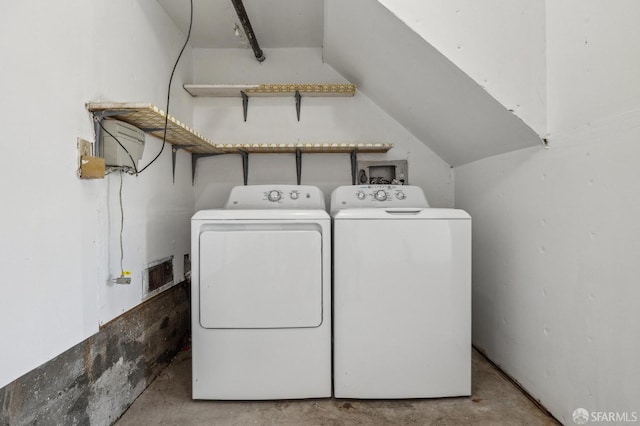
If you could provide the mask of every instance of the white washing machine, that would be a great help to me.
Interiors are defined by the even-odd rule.
[[[257,185],[234,187],[224,209],[198,211],[192,218],[192,394],[194,399],[251,400],[331,397],[331,291],[330,218],[326,211],[323,193],[317,187],[294,185]]]
[[[337,188],[331,196],[331,213],[333,218],[334,364],[334,395],[338,398],[427,398],[471,395],[471,218],[466,212],[456,209],[430,208],[420,187],[379,185],[375,186],[346,186]]]

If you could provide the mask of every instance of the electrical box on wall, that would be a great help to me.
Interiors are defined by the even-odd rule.
[[[409,185],[408,176],[408,165],[407,160],[390,160],[388,161],[357,161],[357,184],[364,185],[377,185],[382,184],[405,185]]]
[[[93,143],[81,138],[77,138],[78,170],[78,174],[81,179],[102,179],[105,175],[105,163],[103,158],[93,156]]]
[[[121,121],[109,119],[102,122],[101,142],[100,144],[101,150],[100,154],[104,159],[107,167],[137,167],[137,163],[142,157],[145,139],[145,135],[143,131],[132,125]]]

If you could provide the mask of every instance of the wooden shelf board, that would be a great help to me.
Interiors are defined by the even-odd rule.
[[[148,133],[161,139],[163,138],[165,122],[167,120],[167,128],[166,141],[172,144],[180,146],[189,152],[198,153],[221,153],[224,151],[219,150],[216,145],[181,122],[170,115],[166,118],[166,113],[154,105],[147,103],[87,103],[86,106],[89,111],[94,112],[108,112],[109,116],[133,125]]]
[[[166,141],[195,154],[216,154],[245,152],[250,153],[295,153],[298,149],[303,153],[348,153],[355,151],[362,153],[383,153],[392,148],[393,144],[383,143],[307,143],[277,144],[273,143],[255,144],[215,144],[210,141],[173,117],[168,116]],[[131,124],[154,136],[163,139],[166,113],[150,103],[87,103],[85,108],[94,113],[100,112],[108,113],[108,116]]]
[[[356,87],[353,83],[293,83],[291,84],[233,84],[229,85],[221,84],[186,84],[182,87],[195,97],[240,97],[243,90],[248,97],[258,96],[268,97],[287,96],[293,96],[297,90],[302,96],[321,97],[345,97],[354,96]]]
[[[383,143],[353,143],[349,144],[345,143],[320,143],[316,144],[216,144],[217,147],[229,153],[243,151],[249,153],[295,153],[298,149],[303,153],[349,153],[353,151],[372,153],[382,153],[386,152],[393,147],[393,144]]]

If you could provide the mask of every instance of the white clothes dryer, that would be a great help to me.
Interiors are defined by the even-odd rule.
[[[294,185],[254,185],[233,188],[225,208],[197,212],[192,219],[192,394],[194,399],[251,400],[331,397],[331,291],[330,218],[326,211],[323,193],[317,187]]]
[[[456,209],[430,208],[421,189],[414,186],[375,185],[338,187],[332,194],[334,282],[334,395],[338,398],[424,398],[471,395],[471,218],[466,212]]]

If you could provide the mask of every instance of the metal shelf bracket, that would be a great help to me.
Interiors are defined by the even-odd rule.
[[[195,182],[195,178],[197,165],[197,161],[201,158],[209,157],[214,156],[220,155],[223,153],[205,153],[201,154],[197,153],[192,153],[192,186]]]
[[[351,165],[352,185],[356,185],[357,165],[357,149],[355,149],[350,152]]]
[[[249,160],[249,154],[245,151],[240,150],[239,152],[242,157],[243,175],[243,180],[245,187],[248,183]]]
[[[295,155],[296,161],[296,167],[297,185],[301,185],[302,162],[302,153],[300,148],[297,148],[296,151]]]
[[[295,92],[295,102],[296,108],[297,120],[299,123],[300,119],[301,101],[301,95],[298,89]]]
[[[249,103],[248,95],[244,92],[246,91],[240,91],[240,92],[242,99],[243,112],[244,122],[248,121],[247,120],[248,108],[248,101]]]
[[[99,111],[92,111],[95,139],[93,156],[100,156],[101,148],[100,144],[102,131],[102,122],[105,118],[123,115],[128,113],[130,111],[124,110],[103,110]]]
[[[174,185],[175,183],[175,171],[176,167],[177,153],[178,149],[182,149],[189,148],[197,145],[190,145],[172,145],[172,177]]]

